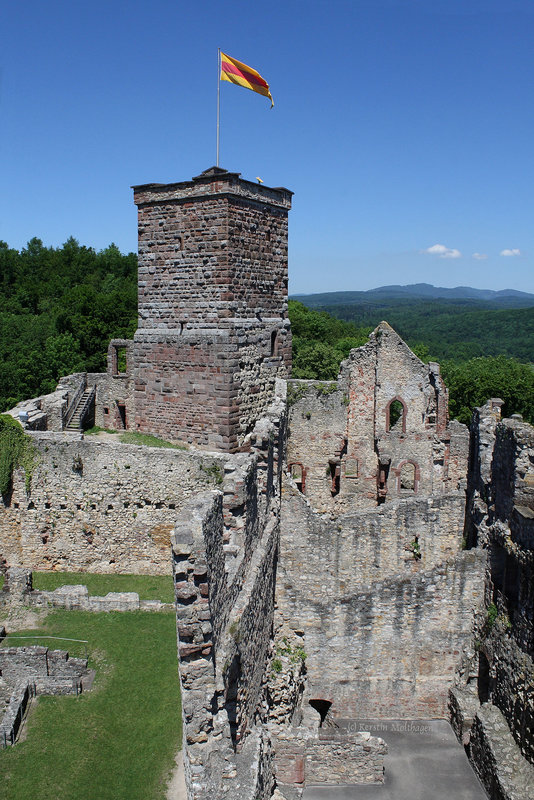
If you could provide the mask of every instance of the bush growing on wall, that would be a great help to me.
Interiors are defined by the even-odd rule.
[[[0,415],[0,493],[5,502],[11,492],[13,470],[19,467],[24,467],[26,478],[26,489],[30,489],[31,476],[35,461],[35,449],[31,440],[25,433],[20,423],[8,415]]]

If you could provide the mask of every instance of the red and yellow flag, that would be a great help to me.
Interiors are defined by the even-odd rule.
[[[221,52],[221,69],[220,80],[225,80],[246,88],[270,98],[271,102],[271,108],[275,105],[270,92],[268,83],[263,79],[257,71],[229,56]]]

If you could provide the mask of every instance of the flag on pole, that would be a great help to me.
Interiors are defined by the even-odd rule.
[[[257,71],[229,56],[221,52],[221,67],[220,80],[225,80],[266,96],[271,100],[271,108],[275,105],[270,92],[268,83],[263,79]]]

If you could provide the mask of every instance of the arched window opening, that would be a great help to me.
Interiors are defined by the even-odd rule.
[[[401,490],[415,492],[416,490],[416,469],[415,464],[408,462],[401,466],[399,478],[399,489]]]
[[[319,727],[323,727],[323,725],[329,713],[332,703],[326,700],[318,698],[313,698],[309,700],[309,705],[316,710],[319,714],[321,718],[320,722]]]
[[[274,330],[271,334],[271,339],[270,354],[274,357],[278,355],[278,331]]]
[[[406,432],[406,407],[403,401],[399,398],[394,398],[388,405],[386,409],[386,429],[388,432],[392,430]]]

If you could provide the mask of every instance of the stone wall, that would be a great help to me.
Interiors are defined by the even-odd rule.
[[[278,607],[291,628],[304,632],[308,679],[307,696],[332,701],[332,714],[364,718],[445,716],[448,694],[464,643],[470,640],[475,610],[483,601],[483,554],[460,552],[461,530],[458,526],[458,498],[441,497],[410,504],[404,501],[369,512],[328,521],[306,508],[294,488],[285,491],[277,598]],[[422,559],[416,560],[404,545],[416,530],[420,535]]]
[[[27,646],[23,647],[0,647],[0,673],[4,693],[7,687],[9,699],[0,723],[0,749],[14,744],[28,703],[32,697],[45,694],[54,695],[79,694],[82,690],[84,677],[88,674],[87,659],[70,658],[67,651],[51,650],[42,646]]]
[[[184,730],[184,763],[190,800],[219,800],[223,795],[244,800],[270,798],[274,782],[272,749],[267,728],[257,723],[266,720],[268,704],[265,694],[266,672],[270,658],[279,534],[280,481],[284,439],[283,406],[281,400],[273,410],[272,418],[258,422],[250,442],[252,454],[231,457],[228,461],[221,492],[210,492],[193,500],[177,519],[172,540]]]
[[[290,417],[289,421],[288,464],[295,480],[317,510],[338,515],[352,508],[369,508],[402,497],[446,494],[464,489],[469,442],[467,427],[448,419],[448,394],[435,363],[423,364],[386,322],[381,324],[371,335],[367,344],[352,351],[344,362],[337,382],[290,381],[289,387]]]
[[[224,471],[224,457],[162,448],[150,448],[95,439],[74,434],[44,433],[31,434],[38,454],[28,493],[23,470],[16,471],[9,505],[0,504],[0,525],[3,553],[9,564],[29,567],[35,570],[50,570],[163,574],[170,571],[169,555],[170,537],[177,511],[202,488],[219,485]]]
[[[292,193],[285,189],[272,189],[242,180],[239,175],[215,167],[186,182],[165,185],[153,184],[134,187],[134,198],[139,210],[139,322],[133,345],[135,429],[153,432],[173,441],[180,440],[232,452],[238,449],[271,402],[276,376],[289,373],[291,362],[291,340],[287,306],[287,219]]]
[[[470,545],[483,546],[488,555],[485,594],[485,613],[479,617],[473,646],[466,650],[451,698],[451,709],[457,732],[467,747],[474,765],[492,800],[517,800],[531,795],[534,758],[534,611],[534,428],[523,423],[520,418],[500,420],[501,400],[493,399],[475,412],[472,427],[472,453],[468,486],[468,505],[467,538]]]
[[[456,494],[396,500],[365,511],[351,511],[334,518],[316,512],[289,479],[284,485],[282,567],[284,573],[297,591],[306,591],[310,597],[325,598],[339,596],[388,577],[409,577],[415,569],[428,569],[456,555],[462,547],[465,509],[465,497],[461,493]],[[415,535],[419,538],[417,559],[412,550]],[[285,597],[287,591],[282,584],[279,589],[281,600]]]
[[[306,785],[317,784],[327,785],[346,784],[379,784],[384,782],[384,757],[387,752],[387,747],[384,741],[365,732],[351,734],[332,728],[322,728],[317,731],[312,731],[306,728],[296,728],[280,732],[276,742],[276,777],[278,790],[285,796],[295,797],[294,789],[298,790],[298,797]]]

